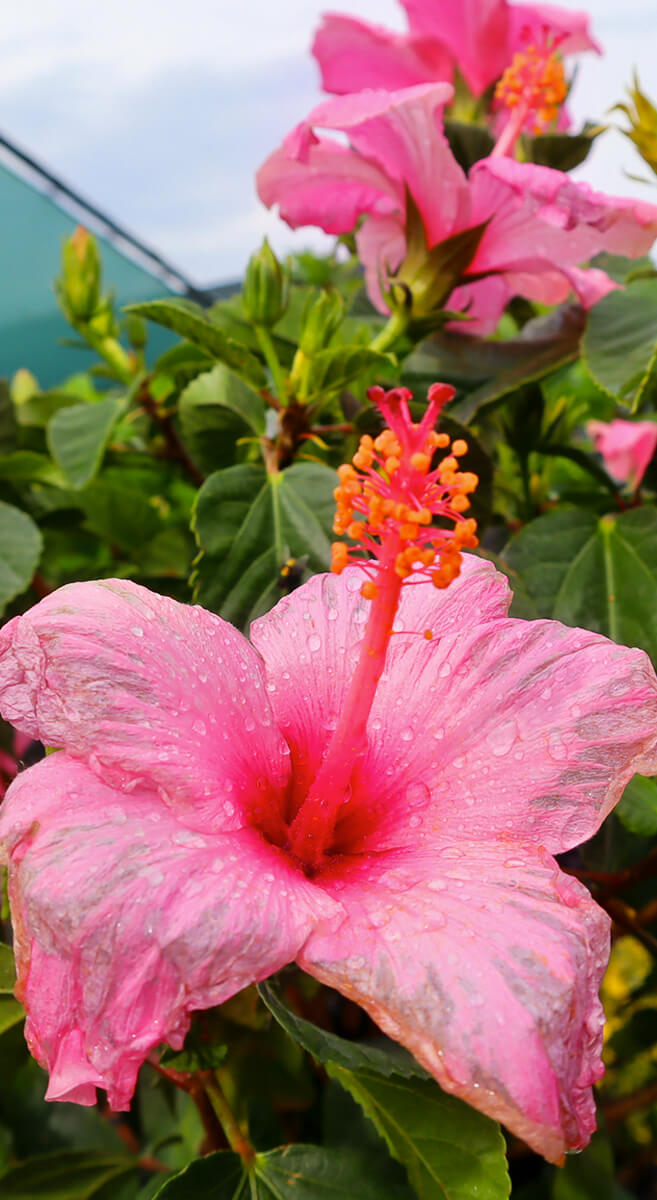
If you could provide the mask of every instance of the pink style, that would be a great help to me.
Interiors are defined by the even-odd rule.
[[[69,584],[2,629],[0,645],[0,699],[3,716],[30,735],[62,749],[15,779],[0,810],[0,838],[7,862],[19,974],[18,993],[27,1009],[26,1035],[33,1053],[51,1072],[47,1098],[93,1105],[96,1087],[106,1088],[113,1109],[127,1108],[140,1066],[160,1042],[181,1048],[192,1012],[219,1004],[293,960],[313,976],[361,1004],[386,1033],[406,1046],[446,1090],[501,1121],[551,1161],[586,1144],[596,1124],[591,1086],[600,1077],[603,1015],[597,995],[609,948],[609,919],[579,882],[562,873],[553,856],[592,836],[636,771],[657,774],[657,680],[647,656],[587,631],[508,618],[508,583],[491,564],[466,553],[458,575],[455,559],[472,526],[461,514],[468,474],[457,469],[462,443],[432,472],[424,448],[437,446],[425,423],[412,425],[403,391],[373,397],[393,418],[383,441],[364,442],[341,486],[350,497],[370,496],[369,520],[382,530],[378,557],[313,578],[253,624],[250,643],[226,622],[124,580]],[[421,502],[443,513],[461,534],[434,526],[432,561],[423,507],[399,513],[391,481],[397,470],[408,509]],[[376,473],[377,442],[388,456],[379,489],[358,489]],[[407,572],[403,546],[416,541],[416,558],[428,564]],[[428,413],[434,415],[450,389],[432,390]]]
[[[408,16],[409,32],[400,34],[345,15],[327,13],[315,37],[312,50],[319,64],[324,91],[346,94],[370,88],[398,89],[422,83],[441,81],[452,82],[455,68],[463,75],[472,93],[479,96],[504,73],[516,53],[525,51],[529,44],[554,46],[562,56],[592,50],[600,54],[601,48],[590,34],[588,14],[549,5],[510,4],[501,0],[401,0]]]
[[[293,228],[315,224],[330,234],[351,233],[362,220],[355,236],[370,299],[381,312],[389,311],[385,292],[401,278],[422,310],[421,278],[438,273],[436,248],[455,235],[473,231],[468,260],[453,268],[453,253],[446,247],[445,289],[440,304],[450,310],[467,312],[467,320],[457,325],[460,332],[484,334],[492,333],[509,300],[516,294],[547,305],[562,302],[573,291],[587,309],[616,286],[602,270],[579,266],[604,249],[632,257],[646,253],[657,235],[657,207],[638,201],[606,196],[554,169],[518,162],[501,154],[477,162],[467,177],[452,154],[443,132],[443,109],[453,96],[450,84],[425,84],[393,92],[369,91],[320,103],[265,162],[257,175],[258,192],[266,206],[278,205],[281,217]],[[433,268],[407,260],[411,235],[407,205],[409,193],[420,217]],[[327,128],[348,136],[349,146],[315,131]]]
[[[606,468],[612,476],[620,482],[625,482],[633,491],[638,488],[657,447],[657,423],[650,421],[635,422],[621,419],[616,419],[608,423],[597,421],[590,421],[586,427],[593,440],[596,451],[601,454]]]

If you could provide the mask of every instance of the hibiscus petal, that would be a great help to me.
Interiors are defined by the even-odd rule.
[[[321,882],[350,914],[337,931],[313,933],[297,960],[302,968],[363,1006],[386,1033],[409,1048],[445,1089],[497,1119],[551,1161],[562,1162],[565,1150],[585,1145],[596,1125],[591,1085],[603,1072],[600,1056],[604,1018],[597,994],[607,959],[609,920],[582,885],[562,874],[550,856],[510,844],[471,845],[457,837],[428,853],[389,854],[351,867],[349,876],[338,868]]]
[[[408,14],[410,27],[413,32],[434,37],[445,46],[475,95],[480,95],[490,83],[499,77],[509,63],[508,36],[509,29],[508,6],[504,0],[455,0],[434,0],[429,4],[424,0],[400,0]]]
[[[256,176],[258,196],[267,207],[278,206],[280,216],[293,228],[305,225],[317,225],[328,233],[335,235],[352,231],[362,213],[401,213],[403,209],[403,195],[379,168],[347,148],[326,138],[314,138],[309,142],[301,135],[294,139],[290,138],[264,162]]]
[[[439,80],[451,81],[453,71],[450,57],[436,40],[395,33],[383,27],[340,14],[328,13],[323,16],[322,22],[313,42],[312,51],[320,67],[323,90],[334,93],[347,94],[370,88],[383,88],[395,90],[421,83]]]
[[[165,802],[184,809],[199,824],[235,828],[244,823],[244,805],[260,790],[271,794],[273,806],[289,775],[289,755],[275,724],[264,686],[262,663],[245,638],[228,623],[200,608],[185,606],[123,579],[65,586],[0,631],[0,707],[5,718],[22,730],[83,760],[108,783],[127,792],[140,785],[156,786]]]
[[[294,762],[293,786],[296,797],[303,798],[316,773],[323,750],[338,717],[356,661],[371,603],[361,597],[360,590],[365,576],[359,567],[348,568],[342,575],[316,575],[251,626],[250,637],[266,663],[267,686],[277,722],[292,749]],[[445,591],[439,591],[431,585],[403,587],[401,603],[394,627],[405,630],[432,628],[439,637],[479,621],[505,615],[511,597],[507,582],[489,563],[468,554],[463,559],[462,575]],[[375,742],[379,737],[376,724],[369,732]],[[427,642],[415,635],[412,640],[426,648]],[[377,713],[374,717],[380,730],[382,717]],[[396,697],[389,701],[397,713]]]
[[[50,1071],[48,1098],[94,1103],[96,1085],[106,1087],[112,1108],[127,1108],[138,1070],[152,1048],[162,1041],[180,1049],[189,1026],[189,1012],[219,1004],[247,985],[267,976],[294,958],[313,927],[340,912],[340,905],[298,873],[283,855],[250,829],[222,835],[201,835],[182,824],[150,794],[136,791],[129,799],[101,783],[84,765],[61,752],[29,769],[14,782],[0,810],[0,836],[10,867],[10,890],[16,938],[19,995],[27,1009],[26,1037],[34,1054]]]
[[[362,771],[376,791],[391,830],[396,822],[398,835],[410,824],[405,840],[432,839],[438,830],[458,835],[465,827],[471,840],[499,835],[542,845],[557,854],[592,836],[617,801],[633,773],[657,774],[657,679],[646,653],[620,646],[597,634],[551,621],[498,620],[465,628],[454,636],[428,642],[412,636],[393,642],[371,714],[370,750]],[[416,798],[412,821],[399,779]],[[383,832],[374,832],[372,845]]]
[[[512,4],[508,6],[509,22],[509,45],[512,53],[525,49],[531,41],[541,44],[546,38],[558,40],[558,48],[561,55],[573,54],[591,50],[599,54],[603,53],[602,45],[589,32],[590,16],[584,11],[573,11],[556,6],[540,4],[536,5]]]
[[[495,179],[512,188],[523,205],[522,212],[535,212],[543,224],[551,228],[555,236],[559,231],[564,235],[561,241],[554,241],[555,259],[562,265],[575,265],[601,250],[633,257],[647,254],[657,235],[657,206],[630,198],[610,196],[595,191],[583,182],[575,182],[562,172],[552,168],[517,161],[505,156],[482,159],[473,169],[470,176],[483,200]],[[542,232],[540,246],[537,242],[536,221],[527,230],[524,245],[519,233],[514,237],[513,258],[528,257],[534,252],[548,258]],[[492,253],[485,234],[480,245],[473,269],[482,270],[486,253]],[[503,252],[508,233],[502,224],[495,225],[495,235]],[[492,242],[493,226],[486,233]]]
[[[466,226],[470,202],[465,175],[453,156],[442,128],[442,110],[453,97],[453,89],[449,83],[434,83],[388,92],[380,89],[331,99],[317,106],[306,119],[309,126],[331,129],[346,133],[358,157],[368,159],[379,165],[391,182],[391,189],[403,197],[405,189],[409,189],[422,216],[429,246],[452,234],[457,219]]]

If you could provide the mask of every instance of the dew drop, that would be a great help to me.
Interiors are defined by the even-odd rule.
[[[206,735],[207,729],[206,725],[203,720],[199,719],[194,721],[192,727],[195,732],[202,736]]]
[[[131,627],[131,632],[137,637],[144,637],[144,631],[142,627],[138,626]]]
[[[307,645],[310,651],[314,652],[318,651],[321,647],[321,639],[319,635],[315,633],[311,635],[307,640]]]
[[[413,738],[414,734],[411,727],[405,727],[400,734],[401,739],[406,742],[410,742]]]
[[[337,620],[338,616],[338,611],[336,608],[330,607],[327,612],[327,618],[329,621],[333,621]]]

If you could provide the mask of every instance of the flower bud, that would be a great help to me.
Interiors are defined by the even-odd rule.
[[[89,320],[97,310],[100,295],[101,273],[101,262],[95,238],[82,226],[78,226],[68,240],[64,243],[62,255],[62,273],[57,283],[59,297],[65,312],[74,320]]]
[[[299,342],[299,349],[304,356],[309,357],[321,350],[327,348],[344,317],[344,302],[338,291],[323,290],[315,301],[310,304],[306,311],[302,324]]]
[[[289,291],[287,273],[282,267],[265,238],[260,250],[251,257],[247,266],[242,294],[242,305],[246,317],[254,323],[266,327],[273,327],[287,310]]]

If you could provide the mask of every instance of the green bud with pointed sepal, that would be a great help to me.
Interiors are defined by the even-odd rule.
[[[82,226],[78,226],[70,237],[64,243],[62,254],[62,274],[56,282],[56,289],[60,303],[67,317],[73,321],[86,321],[92,318],[98,309],[102,274],[102,266],[95,238]]]
[[[286,311],[289,299],[289,280],[287,271],[283,268],[265,238],[261,248],[249,261],[246,271],[242,295],[242,305],[246,317],[255,324],[269,328],[275,325]]]

